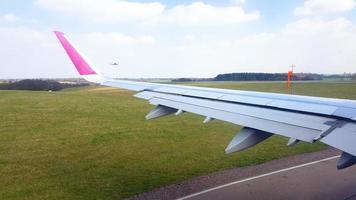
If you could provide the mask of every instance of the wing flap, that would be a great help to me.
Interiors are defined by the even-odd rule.
[[[189,112],[204,116],[208,116],[212,118],[217,119],[236,124],[249,127],[256,129],[261,130],[272,133],[283,135],[287,137],[293,137],[303,141],[313,142],[315,137],[320,134],[321,131],[293,125],[253,117],[219,110],[214,109],[180,102],[175,102],[170,100],[159,98],[152,98],[150,101],[151,104],[156,105],[163,105],[169,107],[183,110]]]
[[[302,141],[313,142],[316,137],[330,128],[330,124],[335,121],[335,119],[318,116],[314,116],[303,114],[257,107],[224,102],[220,102],[207,99],[202,99],[176,95],[163,94],[154,92],[145,91],[134,95],[137,97],[143,98],[150,101],[151,104],[156,105],[162,105],[184,111],[195,113],[204,116],[225,121],[244,126],[250,127],[256,129],[278,134],[288,137],[292,137]]]
[[[322,114],[330,115],[334,113],[338,108],[339,107],[334,106],[326,105],[311,103],[296,102],[292,101],[280,100],[273,100],[266,104],[267,105],[273,107],[285,109],[287,108],[291,110],[297,110],[305,112],[312,112]]]
[[[160,84],[156,84],[151,91],[153,92],[170,94],[201,98],[245,104],[283,109],[314,114],[335,116],[336,117],[341,117],[353,120],[356,116],[356,104],[354,101],[343,99],[336,99],[317,97],[308,97],[295,95],[279,94],[256,92],[234,90],[218,89],[207,88],[187,86],[183,86]]]
[[[256,107],[254,106],[237,104],[225,102],[215,101],[207,99],[202,99],[182,96],[176,95],[171,95],[145,91],[135,95],[136,97],[143,98],[147,100],[154,98],[160,98],[169,100],[177,102],[185,103],[193,105],[202,106],[207,108],[229,112],[242,115],[274,121],[308,128],[313,129],[320,131],[325,131],[329,129],[331,124],[335,122],[335,119],[324,117],[291,112],[266,108]]]

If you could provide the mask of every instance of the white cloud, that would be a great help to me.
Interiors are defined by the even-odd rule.
[[[1,57],[0,74],[0,78],[16,78],[65,77],[77,77],[78,75],[52,31],[41,31],[26,27],[0,27],[0,53]],[[77,46],[98,64],[105,67],[111,62],[120,59],[121,64],[121,56],[133,55],[140,56],[132,53],[135,48],[143,48],[154,44],[154,39],[149,36],[130,36],[118,33],[91,33],[76,35],[68,34]],[[137,56],[129,59],[137,59]]]
[[[322,35],[326,35],[337,34],[342,32],[346,32],[351,31],[352,27],[352,22],[342,17],[331,20],[314,19],[304,18],[288,24],[286,26],[283,30],[284,33],[291,35],[301,36],[303,35],[319,37]]]
[[[241,6],[236,5],[223,7],[217,7],[201,2],[195,2],[189,5],[178,5],[171,9],[166,11],[164,16],[160,18],[161,21],[171,23],[177,25],[219,25],[236,24],[248,21],[258,20],[259,16],[259,12],[255,11],[250,13],[246,13]]]
[[[57,73],[60,75],[66,75],[67,69],[63,68],[63,63],[53,47],[54,43],[53,38],[48,34],[25,27],[0,27],[0,47],[1,63],[0,68],[1,74],[1,78],[14,78],[47,77],[52,73]]]
[[[356,30],[352,22],[342,18],[338,18],[331,20],[309,19],[302,19],[288,24],[281,30],[277,32],[266,34],[260,34],[249,36],[239,39],[230,42],[231,47],[225,50],[225,52],[234,52],[236,57],[231,56],[233,59],[231,64],[235,63],[235,66],[244,66],[243,72],[248,65],[252,71],[285,71],[290,64],[297,64],[297,71],[304,72],[329,73],[355,72],[355,67],[356,59],[353,55],[353,52],[356,51],[356,46],[352,45],[356,42]]]
[[[1,18],[6,21],[9,22],[15,22],[20,20],[20,17],[16,16],[18,15],[10,14],[5,14],[7,15],[2,15],[4,16],[0,17]]]
[[[339,18],[331,20],[311,19],[307,18],[295,21],[288,24],[279,31],[249,35],[242,37],[223,38],[212,35],[199,35],[189,34],[173,43],[165,43],[150,36],[143,35],[131,36],[119,33],[101,32],[81,34],[74,34],[68,33],[68,37],[106,74],[111,76],[130,77],[212,77],[219,73],[230,72],[282,72],[287,70],[289,65],[293,64],[297,65],[296,71],[301,72],[334,73],[355,72],[356,57],[353,55],[356,50],[356,27],[352,22],[344,18]],[[11,28],[0,28],[0,53],[2,57],[2,62],[0,66],[0,78],[49,77],[77,77],[77,73],[52,32],[40,31],[24,27]],[[112,61],[119,61],[119,67],[109,66]]]
[[[220,73],[229,72],[285,72],[292,63],[297,65],[296,71],[301,72],[332,73],[355,72],[356,57],[353,55],[356,50],[356,29],[351,22],[343,18],[338,18],[332,20],[310,19],[302,19],[288,24],[278,32],[249,35],[242,37],[222,38],[218,36],[189,34],[184,36],[178,41],[169,44],[158,41],[145,45],[132,43],[128,45],[113,43],[113,39],[100,40],[100,38],[110,38],[110,34],[83,40],[79,36],[75,42],[79,42],[81,49],[90,55],[98,66],[102,66],[106,74],[113,74],[122,77],[212,77]],[[109,68],[108,63],[114,58],[118,58],[120,64],[119,68]]]
[[[85,40],[85,41],[90,43],[91,41],[102,42],[109,42],[113,44],[111,45],[119,45],[123,46],[124,45],[148,44],[152,44],[156,41],[153,37],[145,35],[139,36],[132,36],[126,35],[119,33],[114,33],[94,32],[96,33],[92,33],[86,34],[81,36],[81,40]]]
[[[67,33],[72,40],[105,74],[124,77],[211,77],[223,72],[284,72],[290,64],[296,64],[299,72],[335,73],[350,72],[355,72],[356,57],[353,55],[356,50],[356,28],[353,22],[345,18],[339,17],[334,19],[321,17],[308,17],[296,20],[287,24],[279,30],[273,32],[253,34],[242,36],[237,34],[225,35],[200,31],[190,31],[191,26],[179,36],[179,32],[167,41],[167,35],[162,35],[162,31],[171,33],[178,29],[170,27],[157,27],[154,37],[140,31],[141,34],[129,35],[116,32]],[[0,55],[2,55],[2,62],[0,66],[0,78],[21,77],[76,77],[77,73],[52,32],[23,27],[0,28]],[[200,25],[233,24],[255,19],[246,16],[251,14],[243,11],[241,7],[235,5],[222,7],[217,7],[199,2],[186,5],[176,6],[170,9],[166,9],[157,16],[139,19],[145,21],[156,19],[160,23],[167,23],[198,26]],[[109,64],[114,61],[119,61],[120,66],[115,68]],[[140,18],[125,18],[125,20],[137,20]],[[235,31],[227,28],[235,26],[225,26],[223,29]]]
[[[188,5],[177,5],[171,9],[167,9],[166,6],[158,2],[148,3],[141,3],[126,1],[104,0],[100,1],[92,0],[38,0],[34,3],[41,8],[47,10],[69,14],[73,17],[78,17],[88,19],[97,22],[126,22],[137,21],[146,24],[155,24],[160,22],[185,25],[204,25],[237,24],[243,22],[255,20],[259,19],[259,12],[255,11],[247,14],[240,5],[234,5],[222,7],[213,6],[202,2],[195,2]]]
[[[187,35],[182,42],[176,45],[166,46],[155,46],[145,54],[140,51],[134,52],[140,55],[140,60],[128,60],[126,64],[131,65],[135,61],[135,67],[147,66],[150,70],[145,70],[146,76],[151,77],[159,76],[162,77],[183,76],[200,77],[211,77],[217,74],[227,72],[285,72],[291,64],[296,64],[298,72],[331,73],[356,72],[355,64],[356,60],[355,56],[353,55],[356,50],[356,30],[354,25],[346,19],[340,18],[331,20],[309,19],[304,19],[292,22],[279,31],[268,33],[264,33],[240,37],[223,39],[218,37],[210,37]],[[123,69],[126,76],[134,76],[133,69],[129,66],[130,70]],[[151,62],[141,62],[147,59]]]
[[[243,4],[247,1],[245,0],[230,0],[231,3],[239,5]]]
[[[143,21],[147,19],[154,18],[160,15],[164,10],[164,6],[160,3],[156,2],[150,3],[142,3],[125,1],[105,0],[98,1],[96,0],[38,0],[34,3],[40,7],[47,10],[70,14],[76,17],[84,17],[88,19],[100,22],[135,21]]]
[[[296,8],[294,13],[298,16],[306,16],[319,15],[330,14],[352,10],[355,6],[356,4],[354,0],[306,0],[303,5],[304,6]]]

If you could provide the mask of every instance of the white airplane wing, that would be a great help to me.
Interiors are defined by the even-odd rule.
[[[288,144],[290,146],[302,141],[313,143],[319,141],[342,150],[342,155],[338,162],[338,169],[346,168],[356,163],[356,101],[352,100],[314,97],[282,94],[210,88],[141,82],[114,79],[103,76],[74,46],[63,33],[55,31],[56,35],[81,76],[90,81],[103,85],[137,91],[136,97],[147,100],[156,107],[146,115],[146,119],[152,119],[172,114],[178,115],[184,112],[191,112],[205,117],[204,124],[215,119],[233,123],[244,127],[232,140],[225,150],[228,153],[244,150],[261,142],[274,134],[290,137]]]

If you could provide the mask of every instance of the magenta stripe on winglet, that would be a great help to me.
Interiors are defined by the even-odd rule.
[[[82,57],[77,51],[70,43],[66,38],[64,35],[64,33],[58,31],[54,31],[54,32],[57,37],[68,55],[75,66],[80,75],[87,75],[96,74],[96,73],[90,66]]]

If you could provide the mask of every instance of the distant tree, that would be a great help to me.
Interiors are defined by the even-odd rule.
[[[288,78],[286,73],[230,73],[228,74],[220,74],[215,77],[214,80],[219,81],[284,81]],[[294,74],[293,79],[294,80],[321,80],[322,76],[318,74],[309,74],[302,73],[298,74]]]
[[[286,80],[287,75],[283,73],[231,73],[229,74],[220,74],[215,77],[214,80],[219,81],[277,81]]]
[[[210,81],[214,81],[214,79],[210,78],[180,78],[176,79],[172,79],[171,82],[195,82]]]
[[[179,78],[177,79],[173,79],[172,82],[191,82],[194,80],[190,78]]]
[[[84,83],[78,84],[62,84],[56,81],[51,80],[31,79],[26,79],[17,82],[13,82],[5,84],[0,84],[0,89],[7,90],[25,90],[44,91],[49,91],[49,90],[53,91],[57,91],[65,88],[82,86],[89,85]]]
[[[352,74],[351,78],[352,80],[356,80],[356,73]]]

